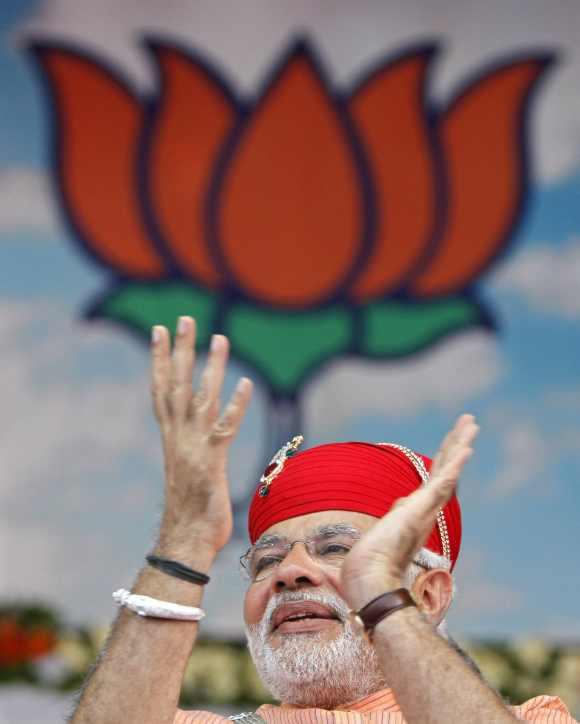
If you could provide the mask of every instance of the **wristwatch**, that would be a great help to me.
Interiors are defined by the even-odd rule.
[[[407,588],[400,588],[393,591],[382,594],[372,600],[358,611],[351,611],[349,615],[351,621],[358,632],[366,636],[371,642],[375,626],[382,620],[396,611],[411,606],[416,606],[416,603]]]

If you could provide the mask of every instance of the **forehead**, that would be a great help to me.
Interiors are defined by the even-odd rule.
[[[267,535],[277,535],[289,538],[298,538],[312,533],[321,526],[342,523],[349,525],[357,529],[362,533],[368,530],[376,523],[378,519],[367,514],[347,511],[332,510],[317,512],[295,517],[275,524],[266,530],[260,537]]]

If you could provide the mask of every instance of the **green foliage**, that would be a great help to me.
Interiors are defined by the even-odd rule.
[[[504,699],[514,704],[519,704],[531,698],[551,691],[560,681],[565,653],[561,647],[547,645],[540,642],[530,641],[517,647],[505,641],[491,641],[474,648],[473,655],[481,664],[489,679]]]
[[[49,607],[41,603],[33,602],[18,602],[17,601],[0,603],[0,620],[13,619],[21,626],[26,629],[37,628],[44,628],[57,631],[61,625],[60,617],[56,611]]]
[[[15,683],[24,683],[28,684],[41,685],[41,678],[38,673],[37,666],[32,662],[21,662],[13,665],[0,665],[0,685]]]
[[[51,608],[38,603],[13,602],[0,604],[0,683],[16,682],[20,681],[35,684],[40,682],[36,661],[54,649],[61,627],[60,617]]]
[[[253,708],[272,700],[258,677],[245,643],[233,642],[226,643],[203,640],[198,642],[188,664],[184,677],[180,702],[183,707],[199,707],[217,705],[235,705],[242,709]]]

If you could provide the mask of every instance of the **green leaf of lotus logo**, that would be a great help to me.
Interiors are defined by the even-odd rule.
[[[143,98],[105,62],[63,45],[36,44],[33,49],[49,88],[55,122],[55,169],[62,207],[79,245],[112,274],[110,287],[90,306],[88,316],[112,319],[147,337],[152,323],[173,324],[180,313],[197,317],[202,347],[218,329],[231,337],[233,353],[258,373],[275,399],[293,400],[308,375],[328,360],[346,353],[377,358],[408,356],[451,333],[475,325],[491,325],[490,315],[475,298],[474,283],[505,249],[521,217],[528,190],[526,135],[528,100],[552,58],[535,53],[499,64],[472,80],[442,109],[428,102],[428,74],[437,52],[434,46],[415,47],[379,64],[350,90],[336,95],[310,44],[301,40],[284,53],[254,102],[242,101],[205,60],[173,45],[149,40],[145,46],[158,71],[157,89]]]

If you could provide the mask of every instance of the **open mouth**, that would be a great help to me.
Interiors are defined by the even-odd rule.
[[[298,601],[280,605],[276,610],[272,619],[272,630],[283,632],[310,631],[322,630],[335,622],[340,620],[336,613],[322,604],[312,601]]]

